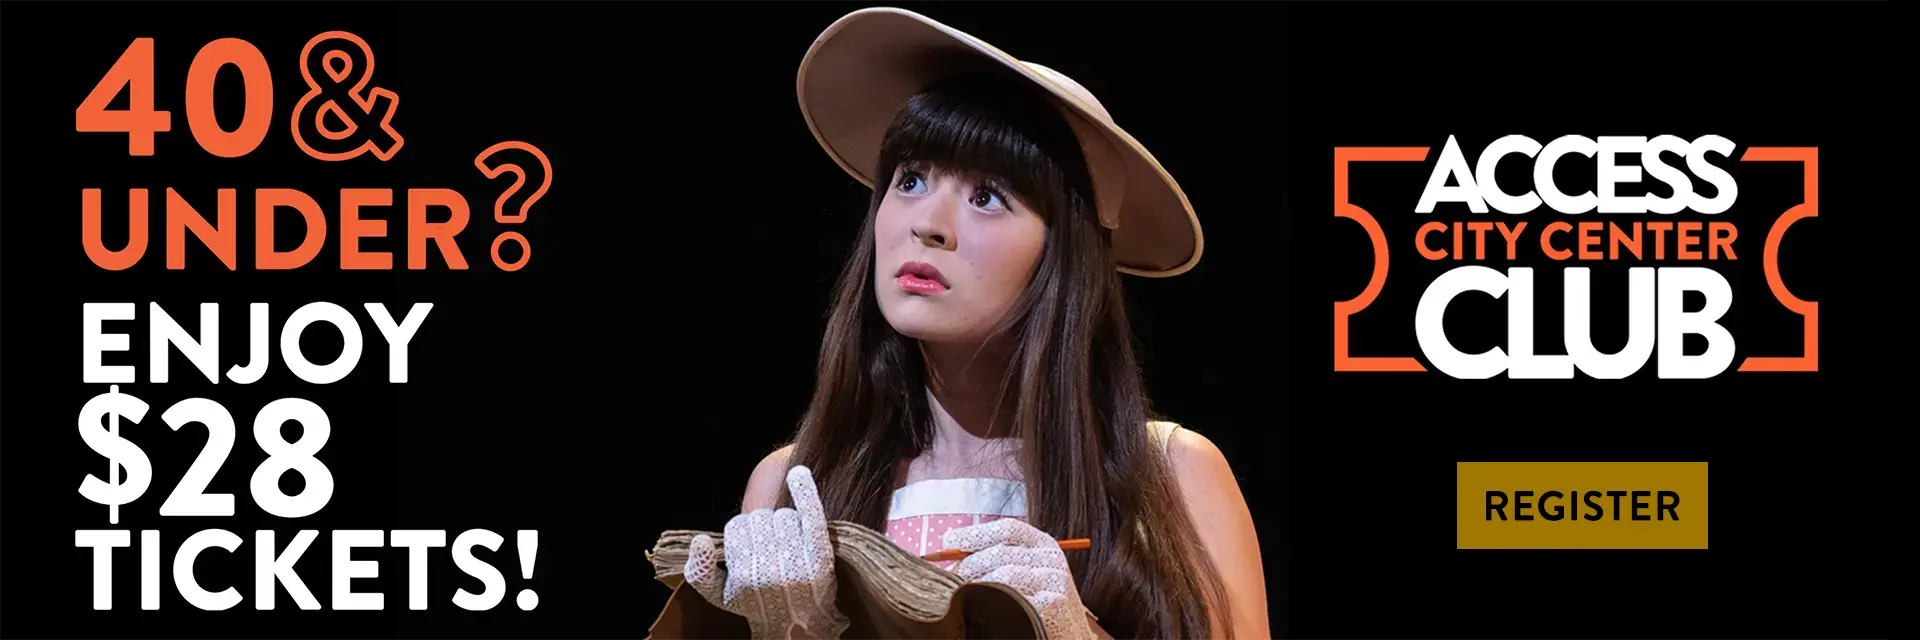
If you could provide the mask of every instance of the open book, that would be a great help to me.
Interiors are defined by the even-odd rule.
[[[837,606],[851,621],[842,638],[1042,638],[1044,634],[1040,618],[1028,602],[1014,589],[1003,584],[967,581],[902,549],[881,534],[855,523],[830,519],[827,526],[836,557]],[[747,620],[708,602],[681,578],[691,540],[703,533],[712,537],[718,547],[725,549],[721,533],[686,530],[665,531],[648,554],[657,579],[673,589],[670,599],[650,629],[649,638],[750,638]]]

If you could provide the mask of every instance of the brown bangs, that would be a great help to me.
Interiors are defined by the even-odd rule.
[[[1050,222],[1059,212],[1080,209],[1076,204],[1087,199],[1090,184],[1081,150],[1062,113],[1043,95],[1004,76],[985,72],[948,78],[911,98],[903,107],[882,143],[877,174],[882,182],[891,180],[897,168],[949,171],[965,175],[1029,202]],[[1061,194],[1067,194],[1065,201],[1055,201]]]

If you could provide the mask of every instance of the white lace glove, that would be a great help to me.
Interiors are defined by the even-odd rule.
[[[797,465],[788,471],[786,480],[795,508],[757,510],[730,518],[724,529],[725,571],[718,569],[719,555],[710,536],[701,535],[692,540],[683,576],[708,602],[748,619],[753,638],[788,638],[792,625],[798,624],[812,637],[827,639],[838,638],[850,622],[835,606],[836,588],[833,553],[821,502],[809,469]]]
[[[1094,638],[1088,619],[1088,613],[1073,581],[1065,554],[1051,536],[1023,521],[1011,518],[1002,518],[988,523],[952,529],[942,534],[945,548],[973,552],[953,566],[953,571],[967,581],[1004,583],[1021,593],[1041,616],[1046,637],[1062,639]]]

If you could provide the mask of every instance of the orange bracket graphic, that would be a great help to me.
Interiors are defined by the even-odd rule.
[[[1747,357],[1739,367],[1739,371],[1775,371],[1806,372],[1818,370],[1818,303],[1799,299],[1788,290],[1779,272],[1778,253],[1783,236],[1796,221],[1818,216],[1818,147],[1750,147],[1741,157],[1741,162],[1796,161],[1803,164],[1803,202],[1790,208],[1777,219],[1770,229],[1764,249],[1763,262],[1764,273],[1771,292],[1786,308],[1803,317],[1803,355],[1794,357]]]
[[[1384,286],[1389,267],[1389,247],[1383,231],[1368,211],[1349,202],[1348,169],[1351,162],[1378,161],[1424,161],[1430,147],[1334,147],[1334,194],[1335,216],[1354,220],[1366,230],[1372,242],[1374,266],[1366,288],[1355,298],[1334,303],[1334,367],[1336,371],[1415,372],[1426,371],[1416,358],[1410,357],[1354,357],[1349,355],[1349,318],[1371,304]],[[1769,240],[1769,257],[1774,242]]]

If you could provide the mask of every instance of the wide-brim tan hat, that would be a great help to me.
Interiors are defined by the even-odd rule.
[[[796,84],[802,113],[817,140],[840,166],[870,188],[874,186],[880,147],[886,129],[909,98],[938,80],[984,67],[1005,68],[1054,97],[1080,142],[1093,181],[1095,206],[1102,225],[1112,230],[1112,254],[1120,272],[1149,277],[1168,277],[1189,271],[1200,260],[1204,240],[1198,220],[1181,187],[1139,142],[1115,124],[1107,110],[1079,83],[1044,65],[1020,60],[979,39],[909,10],[882,7],[858,10],[837,20],[818,36],[801,63]]]

